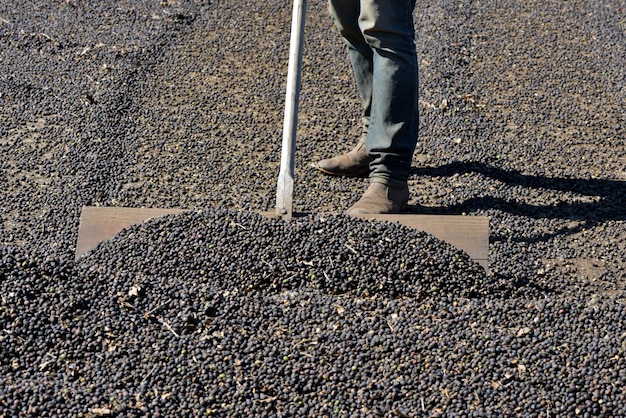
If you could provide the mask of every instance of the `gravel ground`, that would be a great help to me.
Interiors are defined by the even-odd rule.
[[[359,132],[359,106],[345,51],[321,0],[310,0],[308,7],[296,164],[295,209],[312,215],[287,225],[254,214],[273,209],[279,162],[291,11],[288,1],[197,0],[43,1],[16,0],[0,3],[0,281],[0,416],[626,416],[626,81],[626,4],[622,1],[418,1],[415,20],[420,69],[420,137],[410,180],[411,212],[490,216],[490,274],[486,274],[464,254],[426,234],[383,223],[359,221],[340,215],[367,188],[367,180],[321,177],[309,163],[351,148]],[[73,257],[82,205],[190,208],[192,212],[155,220],[127,230],[75,262]]]

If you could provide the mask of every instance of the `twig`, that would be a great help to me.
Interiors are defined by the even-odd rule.
[[[317,344],[319,343],[315,340],[307,339],[308,338],[304,338],[299,341],[293,344],[292,343],[291,350],[292,351],[297,347],[308,342],[309,342],[312,344]]]
[[[145,382],[152,374],[155,370],[157,366],[155,364],[153,367],[146,376],[142,378],[142,381],[141,381],[139,386],[143,385]]]
[[[49,364],[54,362],[56,360],[49,360],[40,364],[39,367],[40,371],[42,371],[46,369],[46,368]]]
[[[391,321],[384,317],[376,314],[375,314],[372,316],[381,319],[386,322],[392,333],[396,331],[395,330],[393,326]]]
[[[279,398],[276,396],[271,396],[273,397],[268,397],[260,400],[257,402],[268,403],[269,403],[274,401]]]
[[[239,223],[233,222],[232,221],[231,226],[235,226],[239,227],[244,230],[249,230],[249,228]]]
[[[162,307],[163,307],[170,303],[171,301],[171,299],[170,299],[165,302],[161,304],[149,311],[144,313],[144,318],[146,318],[150,316],[153,313]]]
[[[159,322],[161,322],[167,330],[168,330],[174,335],[178,338],[180,338],[180,335],[176,333],[172,327],[165,321],[161,319],[159,319]]]
[[[55,39],[54,39],[45,33],[41,32],[37,32],[39,33],[33,33],[30,35],[40,35],[47,39],[48,40],[52,42],[56,42]]]
[[[358,255],[359,253],[352,247],[346,243],[344,244],[345,246],[346,247],[353,252]]]

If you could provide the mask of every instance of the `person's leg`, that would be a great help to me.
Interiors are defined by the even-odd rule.
[[[373,77],[370,119],[367,141],[367,152],[375,158],[370,164],[372,181],[396,187],[405,186],[410,172],[413,153],[417,142],[418,128],[418,76],[417,57],[414,36],[413,12],[416,0],[360,0],[361,6],[359,26],[373,55]]]
[[[396,213],[405,211],[409,196],[408,183],[413,153],[417,142],[418,128],[418,78],[417,57],[414,39],[413,13],[416,0],[361,0],[361,10],[359,20],[359,26],[373,54],[372,98],[368,134],[366,144],[368,153],[373,159],[370,165],[370,185],[359,201],[347,210],[347,214],[363,214]]]
[[[359,19],[361,12],[361,0],[329,0],[328,4],[330,13],[347,47],[348,54],[362,103],[363,110],[361,142],[365,142],[367,137],[372,101],[373,77],[373,52],[366,40],[359,25]]]
[[[373,51],[366,41],[359,26],[359,18],[361,11],[360,0],[328,0],[329,12],[345,42],[363,107],[362,126],[362,134],[357,144],[350,152],[330,158],[319,161],[315,167],[327,174],[348,177],[366,175],[370,173],[369,163],[374,159],[367,154],[365,143],[367,139],[372,100],[373,74]]]
[[[348,209],[347,213],[390,213],[404,211],[408,198],[408,188],[407,184],[413,153],[417,142],[418,126],[418,88],[417,57],[414,40],[413,13],[416,0],[329,0],[329,9],[346,43],[361,97],[364,111],[363,132],[366,137],[366,152],[362,153],[362,147],[357,146],[351,153],[362,166],[367,156],[370,171],[371,185],[360,200]],[[345,162],[350,153],[325,162]],[[349,168],[355,169],[351,159],[347,159]],[[358,17],[355,23],[355,15],[358,11]]]

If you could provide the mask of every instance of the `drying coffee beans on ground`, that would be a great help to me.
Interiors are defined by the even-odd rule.
[[[409,183],[411,213],[490,217],[488,273],[461,251],[428,234],[393,223],[359,220],[340,214],[366,190],[368,180],[330,178],[315,172],[310,163],[351,148],[359,133],[360,109],[345,50],[321,0],[308,1],[293,207],[307,215],[285,222],[258,215],[273,208],[279,162],[292,3],[283,0],[255,3],[242,0],[37,1],[15,0],[0,5],[0,417],[308,416],[383,417],[450,416],[626,416],[626,197],[625,6],[620,2],[418,1],[414,20],[420,68],[420,138]],[[83,206],[184,208],[189,210],[131,226],[78,258],[74,257],[80,212]]]

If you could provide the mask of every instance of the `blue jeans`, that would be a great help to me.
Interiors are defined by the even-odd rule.
[[[416,0],[329,0],[329,11],[346,44],[363,107],[363,135],[368,153],[375,159],[370,163],[370,180],[397,187],[406,184],[411,168],[412,157],[416,146],[419,126],[418,111],[418,69],[413,16]]]

